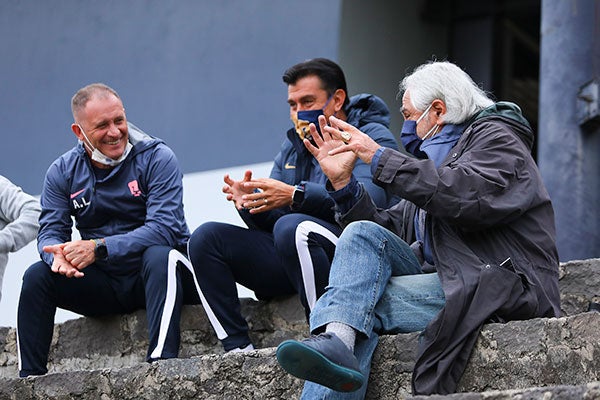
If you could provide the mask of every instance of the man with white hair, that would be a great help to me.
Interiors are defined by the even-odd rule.
[[[379,334],[422,331],[412,382],[414,394],[450,393],[455,391],[481,327],[485,322],[559,316],[558,265],[553,208],[531,153],[533,133],[517,105],[505,102],[493,103],[460,67],[448,62],[432,62],[420,66],[401,82],[403,123],[401,139],[404,146],[414,157],[379,146],[356,128],[334,117],[320,119],[320,129],[326,134],[313,145],[304,141],[329,179],[327,186],[339,209],[338,220],[345,228],[339,239],[330,273],[329,286],[312,311],[310,319],[311,332],[319,335],[300,341],[284,341],[277,350],[278,362],[291,374],[306,380],[302,398],[364,398],[371,360]],[[374,182],[404,200],[386,210],[376,208],[344,166],[357,157],[371,166]]]

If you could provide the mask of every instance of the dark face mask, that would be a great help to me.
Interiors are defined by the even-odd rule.
[[[427,154],[420,150],[420,146],[424,139],[419,138],[416,131],[417,125],[427,114],[431,108],[432,104],[430,104],[416,121],[410,120],[405,120],[402,127],[401,134],[401,142],[407,152],[411,154],[420,159],[424,159],[428,158]],[[428,135],[432,132],[430,131],[427,135]]]
[[[318,121],[318,117],[324,114],[323,110],[328,104],[332,97],[331,95],[328,99],[322,109],[298,111],[292,118],[296,132],[297,132],[301,139],[305,138],[310,139],[311,137],[309,126],[311,122],[316,125],[317,132],[321,133],[320,130],[320,126]]]
[[[417,121],[410,120],[406,120],[403,124],[401,134],[401,142],[407,152],[411,154],[420,159],[427,159],[427,154],[419,149],[422,142],[422,139],[417,136],[416,131]]]
[[[318,117],[324,114],[322,109],[316,110],[298,111],[294,117],[291,118],[294,123],[295,129],[301,139],[305,138],[310,139],[311,136],[309,127],[310,123],[314,123],[318,132],[320,133],[320,126],[318,121]]]

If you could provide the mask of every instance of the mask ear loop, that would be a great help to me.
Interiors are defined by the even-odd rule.
[[[95,149],[91,142],[88,138],[85,132],[79,123],[77,125],[80,129],[85,139],[84,145],[87,147],[90,152],[93,152]]]
[[[439,127],[440,126],[436,124],[435,126],[430,129],[428,133],[422,138],[422,140],[426,140],[430,135],[432,136],[436,134]]]
[[[324,115],[325,113],[325,108],[326,108],[333,97],[334,94],[332,94],[327,100],[325,104],[322,108],[322,111]],[[336,116],[337,118],[337,111],[334,111],[333,116]]]
[[[432,102],[425,110],[422,114],[416,121],[416,125],[425,117],[431,108],[432,106]]]
[[[440,126],[436,124],[435,126],[430,129],[427,133],[421,140],[425,140],[429,137],[434,135],[439,127]],[[418,124],[427,114],[430,110],[433,104],[434,103],[430,103],[430,104],[425,110],[422,114],[417,120],[415,125],[419,125]]]

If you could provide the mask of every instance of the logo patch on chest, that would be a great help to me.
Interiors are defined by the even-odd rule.
[[[128,186],[132,195],[136,197],[140,196],[142,193],[139,187],[137,180],[134,180],[130,182],[129,181]]]

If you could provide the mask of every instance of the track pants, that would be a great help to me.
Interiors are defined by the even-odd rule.
[[[54,318],[57,307],[87,316],[96,316],[129,313],[146,307],[149,331],[149,347],[146,361],[177,357],[180,343],[180,312],[183,304],[198,303],[197,287],[191,265],[181,252],[166,246],[151,246],[143,254],[141,268],[127,275],[108,274],[101,265],[93,264],[83,270],[84,278],[68,278],[53,272],[47,264],[41,261],[34,264],[25,271],[18,308],[17,323],[19,365],[19,376],[40,375],[47,373],[47,360],[53,332]]]
[[[341,227],[304,214],[295,213],[283,216],[277,222],[272,233],[248,229],[223,223],[211,222],[202,225],[193,233],[188,246],[188,252],[200,286],[200,298],[210,321],[226,351],[251,344],[248,334],[248,326],[240,311],[236,282],[254,291],[259,300],[298,293],[307,315],[319,296],[323,293],[328,281],[329,269]]]

